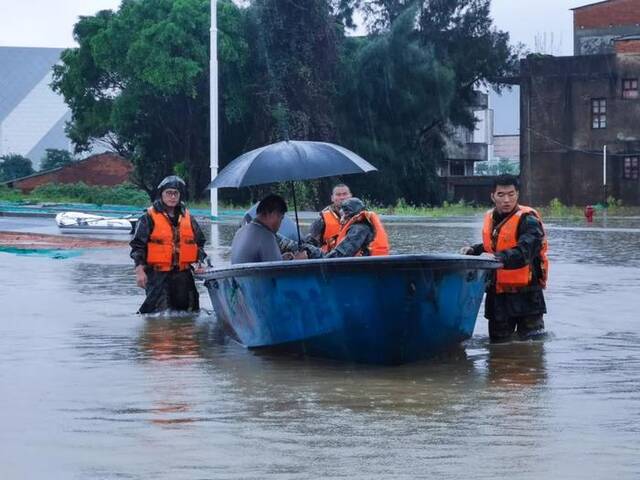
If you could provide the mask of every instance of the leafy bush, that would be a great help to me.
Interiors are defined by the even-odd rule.
[[[111,187],[103,186],[92,186],[81,182],[73,184],[48,184],[38,187],[32,191],[30,198],[37,201],[90,203],[100,205],[108,204],[123,205],[132,205],[141,206],[149,203],[149,198],[147,194],[130,183],[125,183]]]

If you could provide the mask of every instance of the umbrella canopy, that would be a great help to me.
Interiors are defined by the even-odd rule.
[[[236,187],[243,187],[261,184],[288,181],[303,180],[358,173],[364,173],[377,170],[375,167],[350,150],[331,143],[306,141],[283,141],[253,150],[242,155],[234,160],[223,169],[209,185],[209,188]]]

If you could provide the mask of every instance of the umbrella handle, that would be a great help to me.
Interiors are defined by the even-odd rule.
[[[298,241],[298,247],[300,248],[302,244],[299,225],[297,206],[295,191],[295,186],[293,181],[291,181],[290,184],[293,198],[295,217],[297,231]]]

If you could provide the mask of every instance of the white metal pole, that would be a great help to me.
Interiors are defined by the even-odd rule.
[[[607,145],[604,145],[603,150],[603,186],[604,204],[606,207],[607,203]]]
[[[211,7],[210,34],[210,159],[211,181],[217,176],[218,170],[218,72],[217,49],[217,0],[210,0]],[[210,188],[211,214],[215,219],[218,215],[218,198],[217,189]]]

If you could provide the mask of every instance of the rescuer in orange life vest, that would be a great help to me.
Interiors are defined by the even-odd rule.
[[[517,177],[510,175],[500,175],[494,182],[491,198],[496,207],[485,214],[483,229],[483,243],[462,248],[460,253],[470,255],[484,254],[493,257],[503,263],[504,267],[497,271],[487,291],[485,302],[485,316],[489,321],[489,334],[492,342],[502,342],[511,340],[515,332],[519,340],[541,338],[544,334],[543,314],[547,312],[543,292],[548,274],[547,239],[540,216],[534,209],[518,204],[519,188]]]
[[[377,214],[366,210],[363,203],[360,199],[353,197],[343,201],[340,206],[341,226],[333,249],[325,254],[315,247],[309,245],[304,247],[310,258],[328,258],[362,256],[380,256],[389,254],[389,244],[386,232]]]
[[[196,220],[192,217],[182,201],[186,193],[186,184],[179,176],[167,176],[157,187],[158,197],[138,221],[134,235],[130,243],[131,249],[130,257],[135,261],[136,284],[146,290],[146,298],[138,313],[150,313],[169,309],[194,311],[199,309],[199,297],[192,274],[192,265],[202,263],[206,257],[204,246],[206,239]]]
[[[331,201],[332,203],[321,211],[318,218],[310,226],[309,233],[305,239],[305,242],[320,248],[323,253],[327,253],[334,248],[341,228],[340,219],[340,206],[343,201],[352,198],[352,193],[347,185],[341,183],[335,185],[332,190]]]

